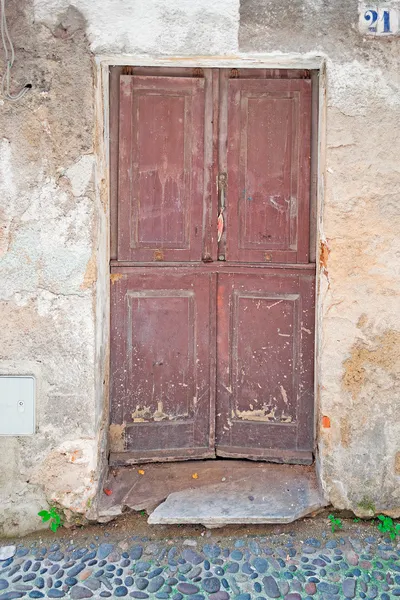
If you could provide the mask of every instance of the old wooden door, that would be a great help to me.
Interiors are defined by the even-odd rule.
[[[254,70],[149,69],[145,67],[112,72],[111,101],[114,108],[111,121],[113,210],[112,215],[111,316],[111,460],[113,464],[222,456],[304,463],[312,462],[313,440],[313,382],[315,265],[310,254],[310,224],[311,82],[309,73]]]

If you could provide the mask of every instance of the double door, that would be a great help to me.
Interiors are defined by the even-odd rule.
[[[224,456],[309,464],[313,458],[313,383],[315,266],[310,259],[310,193],[311,81],[307,73],[225,69],[152,69],[143,67],[115,73],[112,94],[115,142],[112,147],[116,189],[112,231],[111,291],[111,464]]]

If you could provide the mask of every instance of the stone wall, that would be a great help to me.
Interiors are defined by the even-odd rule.
[[[1,468],[0,473],[1,533],[22,532],[41,526],[36,512],[46,506],[46,499],[78,513],[86,513],[95,493],[100,429],[97,425],[95,368],[96,354],[95,319],[99,209],[95,189],[93,66],[83,17],[76,9],[68,8],[59,14],[57,23],[51,28],[36,21],[32,5],[25,2],[7,2],[8,25],[16,49],[16,61],[12,78],[15,89],[26,81],[32,83],[32,90],[19,102],[2,102],[0,109],[0,213],[1,217],[0,244],[0,310],[2,327],[0,357],[0,374],[34,374],[37,381],[37,434],[29,437],[0,437]]]
[[[318,400],[317,422],[319,470],[326,495],[337,508],[349,508],[364,516],[374,510],[400,515],[400,301],[399,259],[400,255],[400,100],[398,58],[400,54],[399,39],[367,39],[357,32],[358,8],[357,0],[338,0],[333,4],[318,0],[241,0],[197,0],[113,0],[74,0],[6,0],[9,28],[17,51],[12,83],[17,87],[28,79],[33,89],[19,102],[0,105],[0,218],[0,305],[2,328],[0,355],[0,374],[34,374],[37,379],[37,433],[31,437],[0,437],[0,502],[2,506],[0,533],[12,534],[41,527],[36,514],[50,500],[65,508],[70,518],[95,517],[96,494],[105,456],[108,318],[107,289],[107,184],[99,176],[103,150],[100,111],[95,106],[101,92],[93,57],[100,55],[184,56],[223,55],[232,59],[260,53],[276,58],[276,64],[296,55],[299,60],[319,56],[326,64],[327,103],[321,131],[323,142],[320,165],[322,186],[319,237],[323,251],[318,306]]]

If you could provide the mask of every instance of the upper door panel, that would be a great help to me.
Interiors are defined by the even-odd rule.
[[[200,261],[205,253],[207,215],[210,209],[210,186],[207,162],[212,162],[212,157],[205,153],[206,115],[206,78],[133,75],[120,75],[120,92],[118,206],[118,260],[143,262],[156,261]]]
[[[311,134],[311,81],[302,79],[225,79],[227,135],[226,247],[225,260],[244,262],[308,263],[309,259],[310,160]]]

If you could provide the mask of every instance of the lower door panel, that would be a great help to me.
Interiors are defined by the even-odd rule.
[[[218,456],[247,458],[309,464],[313,461],[313,385],[314,339],[314,273],[252,270],[247,268],[246,272],[218,274],[217,298],[217,425],[216,452]]]
[[[127,464],[137,462],[215,457],[214,415],[215,409],[215,273],[194,273],[190,269],[174,268],[119,268],[112,274],[111,295],[111,464]]]

